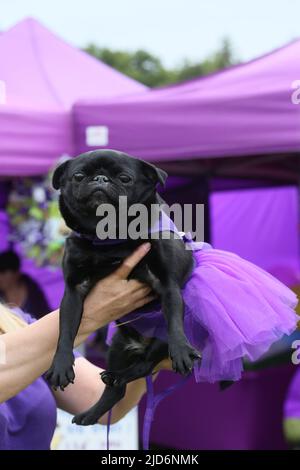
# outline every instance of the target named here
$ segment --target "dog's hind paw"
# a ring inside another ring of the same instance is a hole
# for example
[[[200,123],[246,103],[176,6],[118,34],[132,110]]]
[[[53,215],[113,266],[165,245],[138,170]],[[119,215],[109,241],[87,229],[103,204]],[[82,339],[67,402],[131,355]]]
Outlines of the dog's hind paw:
[[[75,415],[72,420],[72,423],[79,425],[86,426],[96,424],[100,418],[100,416],[95,411],[92,407],[91,409],[79,414]]]
[[[74,383],[75,376],[73,366],[74,362],[74,358],[73,353],[67,354],[57,353],[55,356],[51,367],[45,375],[46,379],[54,389],[60,388],[62,391],[70,383]]]
[[[107,371],[102,371],[104,372],[100,373],[101,380],[108,386],[114,386],[118,384],[118,382],[117,378],[113,372]]]

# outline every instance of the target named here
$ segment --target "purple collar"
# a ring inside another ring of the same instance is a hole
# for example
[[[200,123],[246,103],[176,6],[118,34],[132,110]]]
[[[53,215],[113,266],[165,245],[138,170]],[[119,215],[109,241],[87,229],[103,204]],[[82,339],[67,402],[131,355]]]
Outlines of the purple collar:
[[[148,233],[149,237],[144,239],[145,242],[150,238],[152,233],[160,232],[166,230],[179,234],[178,230],[171,219],[167,216],[165,212],[161,210],[158,218],[155,224],[149,229]],[[72,231],[72,235],[78,238],[84,239],[85,240],[89,240],[93,245],[98,246],[108,246],[117,245],[128,242],[128,239],[109,239],[111,238],[101,239],[94,235],[82,234],[76,231]]]
[[[107,246],[116,245],[127,242],[129,240],[127,239],[111,239],[109,238],[105,239],[101,239],[96,236],[84,234],[74,231],[72,231],[72,235],[76,237],[81,239],[90,241],[93,245],[98,246]]]

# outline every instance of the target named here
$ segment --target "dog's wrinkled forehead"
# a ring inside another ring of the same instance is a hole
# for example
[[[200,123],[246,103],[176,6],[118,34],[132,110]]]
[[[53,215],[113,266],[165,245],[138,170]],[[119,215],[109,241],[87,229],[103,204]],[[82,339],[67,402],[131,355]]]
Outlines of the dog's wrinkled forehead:
[[[69,174],[76,172],[83,171],[87,174],[92,174],[101,172],[113,175],[117,174],[123,171],[129,172],[133,175],[139,170],[139,161],[136,159],[120,152],[109,151],[90,152],[79,156],[72,161],[69,170]]]

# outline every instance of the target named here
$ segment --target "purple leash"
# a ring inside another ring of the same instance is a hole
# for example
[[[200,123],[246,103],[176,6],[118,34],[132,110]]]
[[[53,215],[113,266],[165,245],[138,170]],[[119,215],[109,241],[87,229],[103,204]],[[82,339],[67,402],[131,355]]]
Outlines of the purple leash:
[[[184,377],[178,382],[172,385],[168,388],[160,393],[155,397],[154,394],[154,390],[152,378],[152,375],[148,375],[146,378],[147,390],[147,402],[145,414],[144,418],[143,431],[143,450],[149,450],[149,443],[151,426],[154,416],[155,411],[157,406],[165,397],[169,395],[174,391],[180,388],[188,381],[192,374],[188,374],[190,375]]]
[[[148,375],[146,378],[147,392],[147,402],[143,426],[143,450],[149,450],[149,443],[151,427],[157,405],[167,396],[171,394],[174,391],[180,388],[188,381],[192,374],[188,374],[190,375],[184,377],[178,382],[172,385],[169,388],[159,393],[155,398],[154,394],[154,390],[152,378],[152,375]],[[107,426],[107,450],[109,450],[109,437],[112,412],[111,408],[108,413]]]
[[[112,412],[112,408],[108,411],[107,426],[107,446],[106,444],[107,450],[109,450],[109,437],[111,421]]]

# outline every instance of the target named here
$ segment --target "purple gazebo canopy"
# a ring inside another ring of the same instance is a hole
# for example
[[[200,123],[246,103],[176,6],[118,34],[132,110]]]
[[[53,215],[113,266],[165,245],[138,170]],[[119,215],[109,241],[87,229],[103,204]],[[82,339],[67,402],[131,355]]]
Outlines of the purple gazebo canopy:
[[[300,146],[299,124],[300,120],[300,107],[292,103],[292,84],[300,75],[300,67],[298,59],[300,52],[300,40],[248,63],[239,65],[209,76],[168,88],[156,90],[119,100],[115,99],[103,100],[81,100],[76,103],[74,110],[76,146],[81,151],[87,150],[85,135],[86,126],[105,125],[109,129],[109,147],[123,150],[140,157],[164,163],[165,167],[176,171],[179,167],[179,161],[185,163],[179,168],[186,173],[195,174],[195,172],[216,169],[218,174],[229,176],[240,175],[249,176],[254,162],[257,168],[250,176],[266,176],[264,165],[257,170],[259,164],[273,161],[273,172],[269,176],[288,180],[292,175],[287,167],[280,165],[280,173],[274,172],[274,164],[282,154],[299,152]],[[242,165],[246,156],[250,162],[250,155],[252,164],[242,171],[237,171],[236,164]]]
[[[65,153],[72,154],[74,150],[71,109],[76,100],[91,97],[104,98],[144,91],[146,87],[97,60],[82,51],[67,44],[35,20],[30,18],[22,21],[9,30],[0,35],[0,54],[1,64],[0,79],[5,88],[5,96],[0,105],[0,175],[16,176],[40,174],[47,172],[56,159]]]

